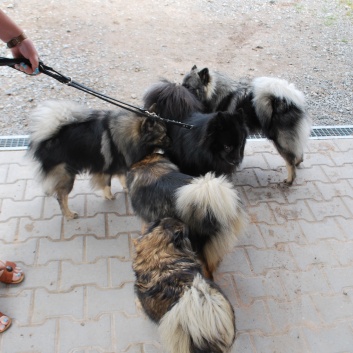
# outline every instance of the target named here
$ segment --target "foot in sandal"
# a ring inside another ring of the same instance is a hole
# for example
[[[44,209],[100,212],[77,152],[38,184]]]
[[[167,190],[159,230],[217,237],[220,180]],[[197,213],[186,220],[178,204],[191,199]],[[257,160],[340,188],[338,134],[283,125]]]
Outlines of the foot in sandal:
[[[12,322],[12,320],[1,312],[0,313],[0,333],[1,333],[7,330],[10,326]]]
[[[21,269],[13,262],[8,261],[2,262],[4,261],[0,261],[0,282],[7,284],[14,284],[22,282],[24,278],[24,274]]]

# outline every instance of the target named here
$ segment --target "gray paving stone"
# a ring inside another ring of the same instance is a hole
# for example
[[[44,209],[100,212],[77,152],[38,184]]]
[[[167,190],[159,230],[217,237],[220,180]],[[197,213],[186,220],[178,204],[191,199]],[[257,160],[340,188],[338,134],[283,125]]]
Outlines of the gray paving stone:
[[[138,217],[132,215],[124,216],[118,216],[113,214],[109,214],[108,217],[108,236],[112,236],[116,235],[120,233],[132,232],[136,233],[141,231],[142,224],[141,220],[137,218]]]
[[[127,282],[134,282],[135,278],[135,276],[132,267],[132,261],[122,261],[118,259],[114,258],[110,258],[108,263],[109,263],[110,274],[111,286],[114,287],[120,287]]]
[[[282,353],[317,353],[324,353],[320,350],[314,351],[310,351],[307,346],[305,337],[301,330],[297,328],[292,328],[288,333],[278,334],[274,334],[266,336],[258,335],[254,335],[252,336],[256,349],[256,353],[273,353],[277,352]]]
[[[353,284],[352,267],[336,268],[330,268],[326,267],[323,271],[325,274],[331,287],[333,289],[335,293],[341,293],[345,292],[348,288],[353,288]]]
[[[2,335],[0,343],[1,353],[22,353],[27,352],[34,353],[51,353],[56,352],[56,345],[57,343],[55,338],[56,328],[57,325],[55,320],[48,320],[41,325],[25,325],[27,326],[19,325],[16,320],[12,323],[12,327],[6,333],[6,335]]]
[[[352,178],[352,165],[345,164],[339,167],[331,167],[324,165],[321,166],[324,172],[328,177],[330,182],[336,182],[339,180]]]
[[[84,290],[82,286],[66,293],[54,292],[56,293],[50,292],[44,289],[37,289],[34,294],[33,311],[31,319],[31,322],[37,324],[42,324],[47,319],[63,317],[67,316],[75,320],[82,320],[84,316]]]
[[[7,244],[1,244],[1,259],[5,260],[14,261],[19,265],[23,263],[30,265],[34,264],[35,260],[37,245],[37,239],[30,239],[25,242],[15,242]]]
[[[298,222],[293,221],[289,221],[281,225],[271,225],[271,226],[261,223],[258,224],[258,225],[267,248],[273,248],[277,246],[277,244],[290,242],[294,242],[300,244],[306,244],[306,239],[300,227]]]
[[[249,334],[245,334],[241,333],[243,334],[237,335],[237,336],[230,353],[239,353],[237,352],[246,353],[256,353],[255,348],[254,348]]]
[[[265,242],[260,231],[261,223],[257,224],[251,223],[249,223],[243,233],[238,236],[237,245],[238,246],[254,246],[258,248],[262,248],[266,247]]]
[[[118,257],[122,259],[130,259],[129,246],[129,236],[126,234],[121,234],[113,238],[102,239],[98,239],[92,236],[86,236],[86,262],[94,262],[100,258],[114,257]]]
[[[27,289],[44,288],[48,291],[53,292],[58,289],[59,272],[60,262],[53,261],[43,266],[21,266],[25,274],[25,280],[21,284],[21,288]],[[13,286],[8,286],[12,291]]]
[[[289,221],[296,221],[300,220],[313,221],[315,220],[313,213],[309,207],[308,208],[307,202],[315,202],[311,200],[298,200],[295,204],[281,205],[277,203],[273,202],[269,202],[268,205],[272,210],[276,220],[278,224],[283,224]],[[321,202],[316,204],[321,205]]]
[[[264,299],[262,300],[273,298],[279,301],[283,301],[287,299],[281,283],[279,277],[278,271],[269,271],[266,275],[262,276],[247,277],[240,275],[235,274],[234,277],[236,287],[243,305],[249,305],[257,300]]]
[[[271,164],[267,161],[266,154],[267,153],[260,153],[262,154],[257,154],[249,155],[245,156],[241,164],[241,169],[243,170],[249,168],[260,168],[265,170],[273,168]],[[270,154],[270,158],[275,158],[275,156],[271,155]]]
[[[17,226],[19,222],[19,219],[13,218],[4,222],[0,222],[0,244],[2,244],[2,242],[10,243],[15,241],[17,236]],[[1,200],[0,202],[0,209],[1,207]]]
[[[113,200],[106,200],[101,196],[97,196],[93,194],[87,195],[87,216],[93,216],[99,213],[116,213],[119,215],[126,215],[126,195],[124,192],[120,192],[115,195],[116,198]]]
[[[32,200],[28,201],[16,201],[7,198],[2,200],[0,218],[0,222],[6,221],[12,218],[17,217],[29,217],[33,219],[38,219],[41,215],[43,200],[42,198],[36,198]]]
[[[18,238],[20,241],[24,241],[29,238],[49,238],[53,240],[59,240],[61,236],[62,230],[62,216],[56,216],[51,219],[47,220],[34,220],[26,217],[20,218],[19,230],[18,233],[19,233]]]
[[[296,270],[297,266],[287,246],[278,246],[278,249],[270,249],[262,250],[250,247],[247,250],[253,270],[255,274],[266,274],[270,270],[277,269],[281,269]]]
[[[330,200],[335,197],[349,196],[353,199],[353,189],[347,180],[341,179],[343,180],[337,180],[336,182],[332,183],[327,183],[315,182],[316,186],[323,196],[324,200]]]
[[[237,329],[241,332],[261,332],[261,334],[270,334],[273,330],[269,316],[266,306],[263,301],[256,301],[249,306],[243,307],[235,308],[235,312]]]
[[[353,323],[353,289],[340,294],[332,295],[324,295],[322,294],[312,295],[312,299],[318,311],[326,324],[329,325],[335,324],[336,322],[340,322],[345,321]],[[330,308],[336,308],[333,310]]]
[[[316,186],[315,183],[309,182],[305,182],[307,183],[297,186],[299,185],[293,185],[289,187],[283,188],[283,192],[286,198],[290,204],[295,203],[299,200],[314,199],[312,200],[320,201],[324,199],[324,198]]]
[[[346,241],[345,243],[339,242],[335,240],[330,240],[330,244],[338,259],[339,263],[343,266],[349,266],[353,265],[353,241]]]
[[[108,287],[108,279],[109,275],[108,272],[107,259],[101,259],[96,261],[98,262],[88,264],[84,263],[79,264],[75,264],[69,261],[61,261],[60,278],[60,291],[72,291],[74,287],[85,285],[95,285],[99,287],[104,288]]]
[[[317,151],[314,153],[306,153],[304,157],[304,164],[306,168],[309,167],[316,165],[323,165],[334,166],[336,165],[333,157],[330,150],[320,150],[322,151]]]
[[[70,260],[76,263],[82,262],[83,258],[83,237],[78,237],[67,241],[52,241],[46,238],[39,239],[39,246],[37,258],[38,264],[43,265],[51,261],[64,260]]]
[[[29,200],[34,199],[34,198],[39,196],[41,197],[45,197],[45,194],[41,185],[37,180],[29,179],[26,180],[26,185],[24,195],[24,200]]]
[[[328,283],[321,269],[316,267],[313,267],[304,272],[280,271],[280,277],[284,287],[290,300],[292,300],[303,295],[309,294],[322,293],[326,293],[330,291]]]
[[[318,241],[328,239],[335,239],[343,241],[347,240],[346,239],[345,234],[340,228],[338,224],[337,218],[326,218],[319,222],[308,222],[304,220],[300,220],[298,223],[300,226],[309,244],[317,243]]]
[[[246,186],[243,187],[248,201],[251,206],[256,205],[262,202],[275,201],[279,203],[286,203],[286,201],[283,192],[284,188],[278,184],[274,184],[267,187],[261,187],[257,188]]]
[[[132,317],[127,317],[122,314],[114,314],[115,320],[115,333],[117,341],[117,352],[125,351],[130,345],[142,343],[153,344],[160,343],[160,339],[157,330],[157,326],[150,320],[146,316]]]
[[[260,185],[258,181],[255,173],[254,170],[251,168],[237,171],[233,177],[234,184],[238,186],[244,186],[259,187]]]
[[[136,304],[135,306],[136,298],[134,292],[133,283],[126,283],[122,288],[106,290],[97,288],[92,286],[88,286],[86,292],[86,299],[87,303],[86,314],[89,319],[95,319],[99,316],[103,314],[108,314],[118,312],[124,313],[127,315],[136,315]]]
[[[353,343],[353,339],[352,328],[346,323],[342,323],[332,327],[323,327],[319,329],[315,328],[304,327],[303,331],[309,346],[312,352],[329,353],[339,353],[341,352],[348,353],[352,352]]]
[[[82,349],[82,347],[87,347],[91,348],[98,347],[106,352],[113,352],[111,336],[112,320],[109,315],[105,315],[96,320],[90,321],[86,320],[74,321],[68,318],[61,318],[59,321],[58,348],[57,353],[66,353],[71,352],[76,349]]]
[[[63,233],[65,239],[69,239],[77,235],[93,235],[98,238],[104,238],[107,232],[106,227],[105,214],[98,214],[92,217],[86,218],[83,223],[80,218],[67,221],[63,221]]]
[[[20,293],[16,295],[9,294],[4,296],[0,294],[1,312],[5,312],[7,316],[11,318],[15,318],[16,322],[20,325],[28,325],[30,322],[31,307],[33,298],[33,292],[30,290],[23,290],[22,286]],[[1,288],[1,289],[3,285],[1,282]]]
[[[332,246],[331,247],[332,241],[320,241],[315,244],[305,245],[289,244],[290,248],[296,262],[299,268],[304,271],[310,269],[314,265],[318,265],[335,266],[340,264],[337,257]]]
[[[19,180],[28,179],[33,179],[34,175],[33,168],[23,160],[22,164],[19,164],[19,161],[15,161],[17,162],[9,164],[9,168],[7,178],[7,183],[13,183]]]
[[[335,197],[328,201],[323,201],[319,202],[312,200],[308,200],[306,201],[310,209],[316,220],[320,221],[327,217],[331,217],[340,215],[346,218],[350,218],[351,214],[344,203],[340,197]],[[310,220],[311,219],[305,219]]]
[[[24,180],[18,180],[17,182],[13,183],[4,183],[0,184],[0,198],[9,198],[13,200],[22,200],[24,192],[25,192],[26,181]]]
[[[220,264],[217,270],[220,273],[232,272],[247,275],[252,275],[252,272],[245,250],[241,248],[235,248],[232,252],[227,254],[223,259]]]
[[[312,300],[308,295],[303,295],[294,300],[281,302],[272,299],[268,299],[267,303],[271,317],[275,327],[275,331],[283,333],[287,332],[294,327],[305,326],[319,326],[323,323],[313,304]]]

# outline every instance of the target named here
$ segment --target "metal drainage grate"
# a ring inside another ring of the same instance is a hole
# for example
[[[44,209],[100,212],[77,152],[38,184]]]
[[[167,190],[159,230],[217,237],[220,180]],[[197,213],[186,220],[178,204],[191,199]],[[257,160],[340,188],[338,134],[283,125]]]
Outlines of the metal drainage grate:
[[[311,133],[310,138],[315,139],[349,138],[353,138],[353,124],[348,126],[313,126]],[[22,150],[27,149],[29,142],[29,135],[21,135],[19,136],[0,136],[0,150]],[[248,139],[254,140],[259,139],[266,139],[263,135],[258,133],[258,134],[249,135]]]
[[[0,136],[0,150],[22,150],[27,149],[29,142],[29,136],[27,135],[23,135],[19,136]]]
[[[313,126],[310,136],[311,139],[326,139],[331,138],[329,139],[336,138],[353,138],[353,125],[350,125],[346,126]],[[248,139],[265,139],[266,137],[259,133],[255,133],[257,134],[250,135],[249,134]]]

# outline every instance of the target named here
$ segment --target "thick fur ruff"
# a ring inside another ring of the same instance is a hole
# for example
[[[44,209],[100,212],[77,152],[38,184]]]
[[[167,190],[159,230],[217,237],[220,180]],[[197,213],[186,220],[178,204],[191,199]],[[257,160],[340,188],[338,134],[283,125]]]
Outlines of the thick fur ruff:
[[[304,149],[310,134],[311,126],[311,121],[306,112],[304,94],[295,88],[295,86],[282,79],[266,77],[259,77],[249,81],[242,81],[238,82],[219,72],[209,71],[207,67],[199,71],[195,65],[190,72],[184,77],[183,85],[201,101],[207,111],[214,112],[219,110],[233,112],[241,107],[245,113],[245,122],[250,132],[262,132],[268,139],[272,140],[281,156],[285,159],[288,172],[287,183],[291,184],[295,178],[296,166],[302,162]]]
[[[135,290],[147,315],[159,325],[159,330],[162,341],[167,351],[171,353],[195,353],[208,352],[221,353],[229,351],[235,339],[235,318],[233,309],[229,301],[216,284],[202,276],[201,266],[192,250],[188,235],[188,227],[180,221],[172,218],[164,218],[151,225],[145,234],[135,241],[136,254],[133,265],[136,277]]]
[[[69,210],[67,201],[68,195],[71,191],[77,174],[86,172],[91,174],[93,187],[104,189],[105,197],[109,199],[113,198],[111,191],[111,178],[115,175],[124,175],[131,165],[153,151],[157,147],[167,147],[170,141],[166,134],[166,126],[161,122],[122,111],[107,111],[87,109],[73,102],[57,101],[47,101],[40,106],[32,113],[32,132],[30,138],[29,152],[38,166],[38,174],[46,193],[57,197],[63,214],[67,219],[76,218],[78,214]]]
[[[172,125],[168,126],[168,134],[172,140],[171,147],[165,151],[168,156],[180,169],[184,173],[195,176],[203,175],[211,171],[216,173],[216,175],[227,174],[232,174],[243,158],[244,149],[247,133],[245,126],[242,112],[219,112],[207,114],[202,113],[203,107],[200,102],[189,90],[182,86],[164,80],[161,82],[152,86],[147,92],[144,97],[144,104],[145,108],[152,106],[159,115],[195,126],[190,130],[186,130]]]
[[[164,156],[156,153],[133,165],[127,175],[127,184],[133,208],[137,215],[147,223],[165,217],[171,217],[180,219],[190,227],[190,239],[195,250],[204,258],[208,271],[212,273],[226,253],[235,245],[238,236],[246,223],[247,218],[240,201],[237,191],[233,185],[225,176],[217,177],[212,173],[208,173],[204,176],[194,177],[181,173],[177,167]]]

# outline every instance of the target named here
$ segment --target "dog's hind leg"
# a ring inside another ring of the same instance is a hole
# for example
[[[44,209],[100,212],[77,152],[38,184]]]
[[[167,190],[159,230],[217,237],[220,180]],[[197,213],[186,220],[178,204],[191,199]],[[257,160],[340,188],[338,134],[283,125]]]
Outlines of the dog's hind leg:
[[[275,143],[276,146],[279,153],[284,159],[286,163],[287,173],[287,177],[284,181],[284,183],[291,186],[296,176],[296,167],[297,163],[299,164],[301,158],[297,158],[292,152],[289,152],[285,150],[277,143]]]
[[[91,184],[94,189],[102,189],[103,191],[104,198],[110,200],[114,200],[115,198],[111,191],[111,183],[112,175],[110,174],[93,174],[91,178]]]
[[[68,206],[68,194],[65,192],[58,192],[57,197],[62,213],[68,221],[69,220],[78,218],[78,213],[70,210]]]

